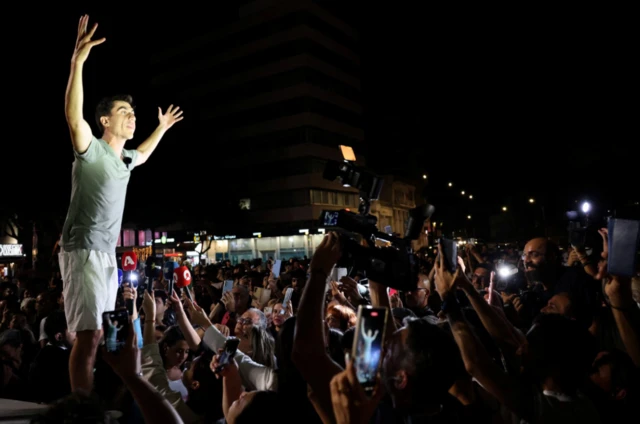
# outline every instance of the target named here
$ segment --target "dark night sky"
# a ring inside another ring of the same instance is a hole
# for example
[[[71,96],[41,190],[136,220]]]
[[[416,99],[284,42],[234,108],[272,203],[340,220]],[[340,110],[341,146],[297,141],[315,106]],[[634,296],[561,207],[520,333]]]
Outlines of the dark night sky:
[[[608,199],[633,188],[637,197],[639,178],[631,166],[638,158],[626,150],[638,143],[637,132],[631,125],[637,92],[632,90],[632,56],[625,27],[572,21],[541,22],[470,20],[456,16],[430,16],[408,9],[368,8],[353,11],[350,21],[360,29],[366,136],[368,146],[376,146],[369,161],[382,171],[389,158],[399,159],[386,167],[408,169],[418,175],[428,171],[432,197],[436,203],[447,180],[474,193],[476,204],[488,208],[533,195],[562,210],[572,198]],[[156,108],[174,102],[170,94],[148,90],[149,69],[148,54],[162,45],[169,46],[217,23],[200,11],[157,13],[151,16],[110,7],[46,7],[19,32],[4,26],[5,108],[2,166],[11,177],[4,186],[3,201],[13,198],[22,206],[64,214],[68,203],[72,154],[64,116],[63,99],[79,16],[85,12],[100,23],[98,35],[107,37],[107,43],[94,49],[85,68],[85,111],[88,121],[100,96],[128,91],[137,99],[138,129],[128,148],[136,147],[157,123]],[[199,142],[182,139],[194,124],[187,109],[185,122],[169,132],[148,164],[134,171],[129,189],[127,212],[134,208],[166,208],[183,189]]]

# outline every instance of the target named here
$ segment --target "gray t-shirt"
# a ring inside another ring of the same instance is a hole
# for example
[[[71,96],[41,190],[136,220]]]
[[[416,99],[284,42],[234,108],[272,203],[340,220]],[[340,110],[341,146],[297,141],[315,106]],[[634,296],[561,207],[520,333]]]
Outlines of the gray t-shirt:
[[[124,162],[104,140],[93,137],[87,151],[80,155],[74,151],[75,158],[72,171],[72,188],[70,204],[61,239],[61,247],[66,251],[73,251],[77,249],[85,249],[102,251],[108,253],[114,253],[121,227],[127,188],[131,171],[135,166],[138,154],[136,150],[123,150],[122,155],[128,163]]]

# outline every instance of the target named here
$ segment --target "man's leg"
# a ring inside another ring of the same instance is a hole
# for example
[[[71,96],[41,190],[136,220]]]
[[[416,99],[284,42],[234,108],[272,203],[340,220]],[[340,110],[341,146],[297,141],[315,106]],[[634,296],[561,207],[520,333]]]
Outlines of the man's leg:
[[[76,340],[71,351],[69,365],[71,389],[74,391],[81,389],[89,393],[93,392],[93,372],[97,350],[101,336],[101,331],[86,330],[77,332],[76,336]]]
[[[101,339],[102,317],[106,298],[111,298],[108,288],[111,283],[111,270],[107,270],[100,252],[79,249],[71,252],[66,252],[60,261],[66,266],[60,268],[64,270],[63,279],[64,283],[65,311],[69,331],[76,331],[76,339],[71,352],[69,361],[70,383],[73,391],[80,389],[89,392],[93,392],[93,372],[97,350]],[[117,293],[117,279],[114,286]]]

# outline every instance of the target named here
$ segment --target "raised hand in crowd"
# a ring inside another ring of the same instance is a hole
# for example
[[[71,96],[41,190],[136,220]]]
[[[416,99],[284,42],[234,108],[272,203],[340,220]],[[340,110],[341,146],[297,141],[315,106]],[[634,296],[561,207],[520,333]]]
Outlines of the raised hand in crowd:
[[[362,386],[357,380],[356,371],[352,361],[348,360],[346,369],[333,377],[330,384],[331,398],[335,419],[337,424],[365,424],[370,422],[379,404],[385,393],[384,386],[379,375],[377,385],[371,396],[367,395]]]
[[[137,302],[137,292],[136,288],[127,283],[127,284],[123,289],[123,297],[125,300],[129,300],[133,301],[133,312],[131,316],[132,320],[136,320],[138,317]]]

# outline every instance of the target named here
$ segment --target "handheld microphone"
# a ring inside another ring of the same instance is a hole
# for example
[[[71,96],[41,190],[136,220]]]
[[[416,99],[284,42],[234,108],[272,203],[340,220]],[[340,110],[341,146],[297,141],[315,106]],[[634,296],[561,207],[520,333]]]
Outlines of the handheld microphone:
[[[138,281],[133,274],[137,267],[137,256],[134,251],[124,252],[122,258],[122,267],[124,272],[128,272],[128,276],[123,273],[123,281],[131,284],[137,286],[137,284],[133,283]],[[125,302],[126,307],[130,315],[134,314],[133,313],[133,299],[126,299]]]
[[[167,261],[163,267],[164,277],[168,282],[168,288],[167,292],[169,297],[171,297],[173,293],[175,279],[174,274],[174,270],[178,267],[177,263],[172,261]]]
[[[123,271],[132,271],[136,270],[137,266],[138,259],[136,254],[135,253],[135,252],[130,251],[128,252],[123,253],[122,260],[122,265]]]
[[[188,267],[184,266],[181,266],[174,271],[174,278],[176,281],[176,285],[180,288],[184,288],[187,296],[192,303],[193,299],[190,291],[188,287],[191,283],[192,279],[191,273]]]

